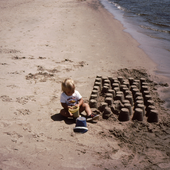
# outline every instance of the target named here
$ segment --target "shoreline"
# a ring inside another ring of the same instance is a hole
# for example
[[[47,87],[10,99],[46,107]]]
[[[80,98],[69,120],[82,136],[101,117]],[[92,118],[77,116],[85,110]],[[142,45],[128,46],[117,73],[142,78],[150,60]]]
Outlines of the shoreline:
[[[137,167],[141,169],[153,167],[158,169],[170,167],[169,162],[170,151],[169,144],[169,124],[170,116],[162,106],[156,90],[161,86],[165,91],[165,78],[155,76],[154,71],[157,65],[138,46],[140,45],[130,34],[125,32],[123,25],[96,0],[77,0],[53,1],[45,0],[41,1],[37,0],[16,0],[12,1],[4,1],[0,6],[1,25],[0,32],[0,68],[1,72],[0,79],[0,87],[1,85],[0,98],[1,111],[0,120],[0,135],[1,139],[0,146],[0,169],[16,170],[21,169],[27,170],[30,169],[44,170],[49,169],[73,170],[77,169],[82,170],[122,169],[127,168],[134,169]],[[150,81],[153,95],[155,100],[156,106],[160,112],[158,123],[148,123],[146,116],[142,122],[134,121],[130,119],[127,123],[118,121],[118,115],[114,114],[108,119],[103,119],[101,112],[100,119],[97,123],[87,123],[88,128],[88,132],[84,134],[73,133],[75,122],[61,117],[59,113],[61,108],[60,100],[61,88],[61,83],[65,78],[70,77],[75,80],[76,88],[80,93],[85,101],[88,101],[97,75],[117,77],[120,73],[128,77],[133,76],[137,78],[144,76],[153,81]],[[159,83],[155,85],[154,81]],[[159,82],[163,83],[162,87]]]
[[[112,4],[105,0],[100,0],[100,1],[109,12],[113,14],[114,17],[118,20],[124,25],[126,29],[123,31],[127,32],[132,35],[133,38],[137,40],[140,44],[140,48],[143,49],[148,56],[150,58],[158,65],[156,71],[155,69],[155,74],[162,75],[166,77],[170,78],[169,71],[169,56],[168,45],[168,41],[157,38],[151,37],[155,35],[151,35],[154,33],[147,33],[147,30],[142,29],[139,25],[139,21],[136,21],[136,18],[127,18],[124,16],[125,12],[118,9]]]

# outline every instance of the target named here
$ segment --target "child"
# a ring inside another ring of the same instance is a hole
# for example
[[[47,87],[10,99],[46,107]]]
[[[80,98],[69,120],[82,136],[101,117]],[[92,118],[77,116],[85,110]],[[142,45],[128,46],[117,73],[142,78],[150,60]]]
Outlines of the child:
[[[78,91],[76,90],[75,89],[75,85],[73,80],[69,78],[66,78],[62,83],[62,91],[63,91],[60,98],[60,101],[63,108],[59,113],[65,117],[74,117],[72,116],[74,115],[67,110],[73,106],[77,106],[79,107],[79,111],[80,113],[84,111],[86,112],[87,117],[87,121],[95,120],[99,118],[99,115],[96,115],[92,114],[92,112],[88,104],[83,101],[82,97]]]

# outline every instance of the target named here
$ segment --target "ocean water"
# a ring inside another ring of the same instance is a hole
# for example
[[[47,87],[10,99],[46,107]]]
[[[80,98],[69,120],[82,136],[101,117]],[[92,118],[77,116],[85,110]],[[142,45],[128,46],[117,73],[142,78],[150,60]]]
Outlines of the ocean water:
[[[143,49],[146,53],[157,65],[157,69],[155,70],[156,74],[160,74],[166,76],[170,78],[170,0],[99,0],[102,4],[109,12],[113,14],[115,18],[121,22],[126,29],[123,30],[131,34],[133,38],[134,38],[140,43],[139,47]]]
[[[127,16],[132,17],[136,17],[138,16],[143,19],[143,23],[140,26],[144,28],[145,29],[147,29],[155,31],[159,33],[160,32],[170,33],[170,0],[108,0],[112,3],[119,8],[127,12]],[[165,39],[167,38],[165,37],[164,37]]]

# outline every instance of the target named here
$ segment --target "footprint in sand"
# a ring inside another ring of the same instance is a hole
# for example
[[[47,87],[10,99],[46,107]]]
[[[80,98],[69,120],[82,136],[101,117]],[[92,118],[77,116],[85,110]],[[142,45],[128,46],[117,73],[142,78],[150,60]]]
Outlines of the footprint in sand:
[[[6,95],[4,95],[0,96],[0,98],[1,98],[3,102],[11,102],[12,101],[12,97],[11,99],[10,97]]]
[[[50,73],[56,73],[60,72],[57,68],[51,69],[46,69],[42,66],[38,65],[37,67],[37,71],[42,71],[40,72],[48,71]]]
[[[36,73],[34,74],[30,73],[26,76],[26,80],[35,80],[37,83],[37,81],[41,82],[45,82],[49,79],[54,79],[54,74],[53,74],[46,72],[38,72],[40,73]]]
[[[45,71],[45,68],[42,66],[38,65],[37,67],[37,71]]]
[[[14,85],[9,85],[6,87],[9,87],[13,89],[14,88],[20,88],[18,86]]]
[[[30,110],[26,109],[17,109],[16,112],[13,113],[16,115],[30,115],[31,114]]]
[[[5,165],[8,165],[5,167],[10,167],[8,166],[13,167],[13,169],[23,169],[23,165],[19,162],[16,162],[18,161],[14,158],[11,158],[9,157],[7,158],[1,162]],[[1,167],[0,170],[2,170]]]
[[[17,102],[23,105],[28,103],[30,101],[36,101],[34,97],[35,96],[26,96],[24,97],[20,97],[16,98],[16,102]]]
[[[17,60],[26,59],[26,57],[13,56],[12,58],[13,60]]]
[[[0,63],[0,65],[9,65],[6,63]]]
[[[29,123],[25,124],[22,124],[21,122],[20,126],[22,126],[24,131],[26,131],[30,133],[32,132],[31,127]]]
[[[0,122],[0,128],[8,127],[10,124],[5,122]]]
[[[8,74],[21,74],[17,71],[13,72],[8,72]]]
[[[42,133],[38,134],[34,133],[33,135],[32,133],[32,137],[38,142],[44,142],[44,138],[43,140],[44,134]]]
[[[39,59],[46,59],[46,57],[43,57],[39,56]]]
[[[23,137],[23,136],[14,131],[12,132],[5,132],[3,133],[11,137],[11,141],[17,143],[18,139]]]
[[[20,53],[20,51],[13,49],[0,49],[0,53]]]
[[[17,72],[19,71],[9,72],[7,73],[9,74],[21,74],[25,72],[24,70],[20,70],[22,71]]]

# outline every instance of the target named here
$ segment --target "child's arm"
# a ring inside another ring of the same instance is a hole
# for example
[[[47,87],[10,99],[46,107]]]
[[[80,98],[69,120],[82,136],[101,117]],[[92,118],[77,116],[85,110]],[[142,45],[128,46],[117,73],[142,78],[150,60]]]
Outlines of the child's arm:
[[[65,109],[69,109],[71,107],[69,106],[65,103],[61,103],[62,107]]]
[[[75,104],[80,107],[83,103],[84,102],[82,98],[78,101],[78,104]]]
[[[65,103],[61,103],[62,107],[67,110],[70,108],[72,107],[70,106],[69,106]],[[69,116],[73,116],[73,114],[68,111],[68,113],[71,115]]]

